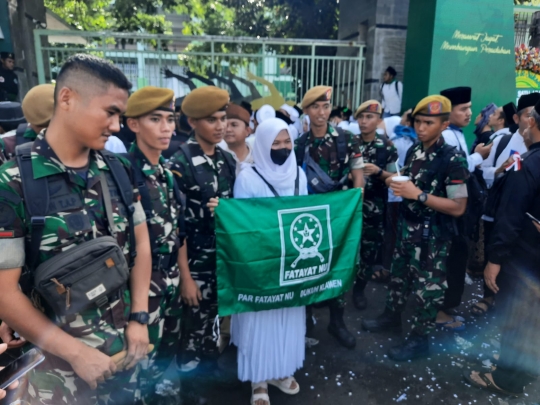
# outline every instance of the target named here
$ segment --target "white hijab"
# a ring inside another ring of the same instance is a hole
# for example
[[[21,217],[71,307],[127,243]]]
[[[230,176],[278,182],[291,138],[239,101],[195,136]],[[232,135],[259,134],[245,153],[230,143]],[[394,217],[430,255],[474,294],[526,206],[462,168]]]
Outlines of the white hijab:
[[[259,125],[265,121],[271,118],[275,118],[276,114],[276,113],[273,107],[269,105],[264,105],[257,111],[256,115],[256,119]]]
[[[267,182],[277,189],[283,189],[294,184],[297,174],[297,161],[293,150],[283,165],[274,164],[271,158],[271,148],[274,141],[280,131],[285,130],[290,134],[288,126],[283,120],[276,118],[269,118],[257,127],[255,140],[253,144],[252,156],[254,162],[254,166]]]
[[[394,131],[396,126],[400,124],[401,120],[401,117],[395,116],[391,116],[393,117],[388,117],[384,118],[385,125],[386,129],[386,134],[389,139],[391,139],[395,136]]]

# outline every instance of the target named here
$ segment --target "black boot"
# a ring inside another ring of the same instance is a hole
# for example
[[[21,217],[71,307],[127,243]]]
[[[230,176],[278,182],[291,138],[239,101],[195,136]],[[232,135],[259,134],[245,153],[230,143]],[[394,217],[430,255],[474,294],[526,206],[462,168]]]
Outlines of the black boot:
[[[367,299],[366,299],[364,291],[367,283],[364,281],[357,278],[355,284],[353,288],[353,304],[357,310],[365,310],[367,307]]]
[[[367,331],[372,332],[394,331],[397,332],[401,331],[402,327],[401,320],[401,313],[391,311],[387,308],[385,308],[384,312],[375,319],[370,320],[366,319],[362,319],[362,328]]]
[[[344,313],[344,308],[338,308],[330,306],[330,323],[327,329],[330,334],[336,338],[341,345],[349,349],[353,349],[356,345],[356,340],[354,336],[348,331],[345,325],[343,317]]]
[[[395,361],[406,361],[429,356],[429,340],[428,335],[421,336],[413,332],[409,335],[408,339],[403,342],[400,346],[397,346],[389,350],[388,355],[389,358]]]

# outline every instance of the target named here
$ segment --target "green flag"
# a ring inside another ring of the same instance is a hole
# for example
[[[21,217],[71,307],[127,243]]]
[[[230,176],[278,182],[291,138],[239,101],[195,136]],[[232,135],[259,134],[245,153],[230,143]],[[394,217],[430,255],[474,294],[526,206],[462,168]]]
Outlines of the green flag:
[[[246,199],[222,199],[216,209],[217,273],[219,316],[225,316],[238,313],[308,305],[336,297],[349,289],[354,279],[362,224],[362,193],[361,188],[325,194],[294,197]]]

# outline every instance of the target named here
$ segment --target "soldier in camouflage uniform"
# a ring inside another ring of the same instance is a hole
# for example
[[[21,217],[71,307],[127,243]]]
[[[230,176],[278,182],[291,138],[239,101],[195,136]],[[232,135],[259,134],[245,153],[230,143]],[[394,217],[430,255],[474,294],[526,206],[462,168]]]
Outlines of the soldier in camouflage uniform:
[[[142,368],[139,379],[144,403],[148,404],[160,401],[155,388],[178,351],[180,340],[182,306],[179,287],[180,276],[178,265],[179,250],[184,238],[183,215],[179,194],[172,172],[164,167],[165,161],[161,154],[163,150],[167,149],[175,127],[173,104],[174,94],[172,90],[147,86],[137,91],[129,98],[126,111],[127,125],[136,135],[136,141],[132,145],[128,154],[141,197],[141,202],[145,211],[150,238],[152,254],[152,272],[149,301],[149,332],[150,342],[156,346],[145,361],[141,361]]]
[[[88,55],[75,55],[68,59],[58,75],[55,115],[48,129],[39,135],[31,147],[31,166],[34,179],[48,178],[49,205],[43,222],[31,219],[27,213],[28,202],[24,197],[19,160],[13,160],[0,167],[0,251],[11,253],[0,258],[0,317],[22,336],[46,352],[46,361],[31,372],[29,394],[35,404],[118,404],[135,403],[138,396],[137,385],[138,361],[146,356],[149,342],[147,326],[135,321],[128,321],[133,315],[147,312],[151,262],[145,218],[135,186],[130,203],[120,198],[120,184],[113,179],[111,165],[115,164],[115,173],[129,180],[129,163],[126,159],[119,162],[96,151],[104,148],[107,135],[118,130],[119,119],[126,105],[130,84],[121,71],[104,60]],[[62,316],[54,312],[39,295],[17,288],[23,266],[32,273],[37,266],[86,241],[113,233],[128,262],[132,262],[135,247],[132,242],[136,236],[136,257],[130,272],[129,284],[109,294],[107,302],[102,307],[91,306],[73,315]],[[127,356],[124,362],[125,371],[119,372],[110,356],[127,349]],[[104,175],[109,187],[111,211],[107,215],[101,179]],[[43,226],[42,238],[32,239],[34,230],[41,222]],[[133,212],[133,221],[127,219],[127,211]],[[32,241],[40,240],[39,245],[32,246]],[[130,180],[122,190],[133,184]]]
[[[169,167],[175,175],[180,191],[186,195],[185,219],[186,223],[186,242],[189,262],[180,262],[182,298],[187,305],[184,309],[182,321],[183,325],[181,351],[179,358],[179,366],[182,373],[182,393],[188,395],[189,390],[194,391],[197,396],[203,395],[204,379],[194,380],[197,375],[207,377],[218,370],[217,364],[218,350],[213,334],[214,323],[218,314],[217,303],[215,225],[214,219],[207,206],[211,198],[231,198],[235,177],[235,162],[231,155],[215,145],[223,139],[227,124],[225,110],[229,102],[228,92],[212,86],[197,89],[188,94],[182,105],[182,109],[194,131],[186,144],[182,145],[169,161]]]
[[[373,274],[372,266],[377,263],[384,237],[384,222],[388,193],[385,180],[396,172],[395,162],[398,158],[397,150],[391,142],[376,133],[377,127],[381,121],[382,107],[377,100],[369,100],[362,104],[355,113],[361,132],[360,140],[365,167],[364,172],[366,180],[366,184],[364,189],[362,234],[360,252],[360,262],[356,280],[353,290],[353,302],[356,308],[362,310],[366,308],[367,304],[364,291],[368,281]]]
[[[413,326],[411,334],[405,342],[389,351],[389,357],[397,361],[404,361],[429,355],[428,334],[434,330],[437,312],[444,300],[444,292],[447,287],[446,276],[446,262],[452,239],[457,229],[455,219],[465,212],[467,201],[467,192],[466,183],[469,177],[467,162],[455,148],[446,144],[440,133],[449,125],[448,119],[452,104],[444,96],[431,96],[422,100],[414,110],[415,129],[420,143],[409,150],[402,175],[409,176],[410,181],[397,181],[404,179],[390,178],[386,181],[397,196],[403,197],[398,222],[398,236],[394,254],[386,306],[384,313],[374,320],[363,320],[362,325],[365,329],[373,332],[387,330],[401,330],[401,314],[406,304],[409,293],[414,292],[417,304],[413,318]]]
[[[15,149],[17,145],[35,141],[39,133],[48,126],[54,111],[54,86],[50,84],[43,84],[34,87],[27,93],[21,105],[26,120],[29,124],[21,124],[18,128],[8,135],[2,138],[4,142],[2,150],[7,160],[15,157]]]
[[[325,86],[316,86],[307,92],[302,102],[304,113],[310,117],[311,130],[298,138],[295,143],[295,150],[298,164],[303,167],[306,172],[310,194],[332,191],[346,188],[350,176],[352,177],[353,187],[364,187],[363,162],[359,139],[349,132],[334,128],[327,123],[332,109],[330,102],[333,88]],[[345,294],[339,297],[328,301],[330,312],[330,323],[328,327],[329,333],[337,339],[340,344],[348,348],[354,348],[356,344],[356,339],[347,329],[343,319],[345,303]],[[312,171],[313,166],[318,172]],[[325,185],[324,189],[321,184]]]

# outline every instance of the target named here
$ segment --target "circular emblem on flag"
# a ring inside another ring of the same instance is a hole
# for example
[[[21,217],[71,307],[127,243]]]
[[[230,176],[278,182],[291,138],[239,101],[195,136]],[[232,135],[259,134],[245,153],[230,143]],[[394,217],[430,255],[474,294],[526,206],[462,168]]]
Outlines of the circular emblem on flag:
[[[298,258],[292,263],[291,267],[295,268],[299,261],[304,259],[318,257],[323,264],[324,260],[324,256],[318,252],[323,238],[323,230],[320,222],[318,218],[312,214],[304,213],[295,218],[291,225],[290,232],[290,237],[292,245],[299,253]]]

